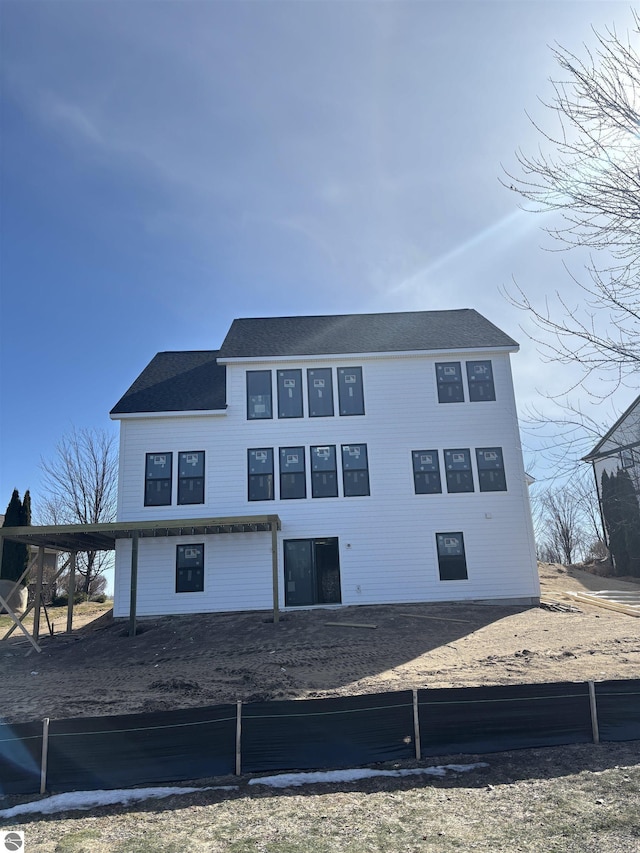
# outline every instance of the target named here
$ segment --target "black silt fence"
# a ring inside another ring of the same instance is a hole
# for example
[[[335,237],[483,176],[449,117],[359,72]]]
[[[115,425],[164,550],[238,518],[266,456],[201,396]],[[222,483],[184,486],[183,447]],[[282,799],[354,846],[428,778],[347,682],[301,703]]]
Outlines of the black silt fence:
[[[415,757],[412,691],[393,693],[351,696],[312,700],[259,703],[244,706],[242,712],[242,772],[256,772],[296,769],[301,770],[328,767],[338,768]]]
[[[418,699],[421,741],[421,753],[423,757],[449,753],[479,753],[587,742],[593,739],[588,683],[553,683],[548,684],[418,690]]]
[[[0,724],[0,795],[5,793],[18,794],[32,793],[39,790],[41,773],[41,764],[43,749],[43,724],[39,722],[16,724]]]
[[[600,740],[609,742],[614,741],[623,741],[640,739],[640,680],[612,681],[599,682],[595,684],[595,694]]]
[[[50,721],[47,789],[54,791],[105,789],[230,774],[235,771],[236,705],[121,716]]]

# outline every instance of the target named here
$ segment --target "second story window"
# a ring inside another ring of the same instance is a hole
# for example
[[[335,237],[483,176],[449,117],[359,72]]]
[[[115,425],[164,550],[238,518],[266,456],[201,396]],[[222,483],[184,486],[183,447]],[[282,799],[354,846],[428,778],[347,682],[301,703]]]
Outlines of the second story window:
[[[467,374],[469,390],[469,398],[471,402],[482,401],[494,401],[496,398],[492,368],[492,364],[490,360],[483,361],[470,361],[466,363]]]
[[[436,373],[438,393],[438,399],[440,403],[464,402],[464,393],[461,366],[460,362],[436,363]]]
[[[144,506],[162,506],[171,505],[172,487],[172,453],[147,453],[145,467],[145,485]]]
[[[308,396],[308,408],[310,417],[329,417],[334,415],[332,376],[332,372],[331,368],[320,368],[318,369],[308,369],[307,374]]]
[[[445,450],[444,452],[447,486],[448,493],[474,492],[474,488],[470,453],[470,449],[457,449],[453,450]]]
[[[302,385],[302,371],[299,369],[291,369],[289,370],[277,370],[277,377],[278,401],[278,418],[301,418],[303,414]]]
[[[179,452],[178,457],[178,505],[204,503],[204,491],[205,457],[204,451],[196,451],[194,452]]]
[[[438,454],[437,450],[412,451],[414,483],[415,494],[429,494],[438,493],[442,492]]]
[[[332,445],[327,446],[314,446],[310,447],[311,461],[311,481],[313,498],[338,497],[338,489],[336,463],[336,448]]]
[[[306,497],[306,484],[305,451],[304,447],[286,447],[280,449],[280,499],[298,499]]]
[[[272,391],[271,370],[263,370],[261,371],[247,371],[246,375],[247,393],[247,419],[268,419],[272,418]]]
[[[370,494],[367,449],[367,444],[342,445],[343,483],[344,496],[366,496]]]
[[[273,477],[273,448],[261,448],[248,450],[248,501],[274,500]]]
[[[479,483],[480,492],[495,491],[505,491],[507,490],[502,450],[499,446],[491,448],[477,448],[476,453]]]
[[[339,414],[344,416],[357,415],[364,415],[364,399],[362,369],[361,367],[353,367],[351,368],[338,368],[337,374],[338,380]]]

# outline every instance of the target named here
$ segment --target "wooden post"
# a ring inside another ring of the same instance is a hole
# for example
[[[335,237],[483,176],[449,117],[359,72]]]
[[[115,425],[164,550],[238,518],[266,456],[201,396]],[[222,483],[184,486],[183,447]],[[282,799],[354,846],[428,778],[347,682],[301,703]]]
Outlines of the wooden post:
[[[40,623],[40,612],[42,592],[42,584],[44,561],[44,547],[40,546],[38,550],[37,572],[36,579],[36,586],[34,602],[34,613],[33,636],[36,643],[39,639]]]
[[[597,714],[597,708],[595,692],[595,686],[593,681],[588,681],[590,705],[593,742],[597,744],[600,742],[598,721]]]
[[[10,617],[14,623],[14,627],[19,627],[33,647],[38,652],[42,651],[40,647],[35,641],[31,635],[27,630],[20,619],[16,616],[7,601],[0,595],[0,605]],[[6,639],[8,634],[3,638]]]
[[[237,700],[236,736],[236,750],[235,771],[235,775],[241,775],[241,730],[242,708],[242,702]]]
[[[421,742],[419,721],[418,692],[415,688],[413,691],[413,711],[414,733],[415,754],[416,760],[421,760]]]
[[[130,610],[129,621],[129,636],[135,636],[136,632],[137,585],[138,557],[138,541],[139,535],[137,530],[133,532],[132,539],[131,566]]]
[[[41,760],[40,794],[44,794],[46,790],[47,764],[48,760],[49,718],[44,718],[43,723],[42,749]]]
[[[69,562],[68,560],[69,568],[68,596],[67,613],[67,625],[66,632],[71,634],[73,623],[73,614],[75,591],[75,583],[76,561],[77,555],[75,551],[70,554]]]
[[[278,535],[277,522],[272,517],[271,522],[272,546],[272,571],[273,593],[273,623],[279,623],[279,595],[278,572]]]

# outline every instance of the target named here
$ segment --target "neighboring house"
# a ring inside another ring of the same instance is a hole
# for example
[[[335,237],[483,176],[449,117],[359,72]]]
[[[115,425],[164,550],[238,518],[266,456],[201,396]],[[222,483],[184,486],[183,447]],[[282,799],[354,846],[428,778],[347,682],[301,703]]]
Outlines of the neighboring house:
[[[592,464],[594,472],[603,524],[618,574],[632,574],[640,576],[640,395],[583,460]]]
[[[120,424],[119,522],[174,520],[184,519],[278,517],[281,528],[273,540],[249,526],[217,525],[226,535],[189,534],[188,525],[176,535],[140,539],[137,561],[137,614],[142,615],[269,609],[272,605],[272,567],[277,566],[279,607],[472,600],[537,603],[539,588],[534,541],[509,360],[519,345],[474,310],[465,310],[235,320],[219,351],[159,352],[110,413]],[[128,615],[132,541],[116,542],[114,616]],[[272,540],[278,544],[272,564]]]

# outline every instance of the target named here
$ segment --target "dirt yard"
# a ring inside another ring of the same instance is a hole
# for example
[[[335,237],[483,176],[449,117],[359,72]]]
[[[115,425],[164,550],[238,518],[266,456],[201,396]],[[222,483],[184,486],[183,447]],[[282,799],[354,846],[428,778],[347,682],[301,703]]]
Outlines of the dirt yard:
[[[267,613],[217,614],[140,620],[141,633],[130,639],[126,623],[110,621],[97,605],[77,621],[93,619],[71,634],[42,635],[42,654],[30,653],[24,637],[15,636],[0,645],[0,716],[11,723],[38,719],[121,714],[231,702],[330,696],[411,688],[640,678],[640,619],[588,605],[579,605],[580,612],[555,612],[544,609],[455,604],[429,604],[320,609],[285,613],[275,626]],[[543,564],[541,574],[543,598],[569,604],[565,590],[634,589],[634,584],[598,577],[578,570]],[[52,617],[61,630],[66,624],[66,611]],[[367,624],[377,627],[351,627],[345,623]]]

